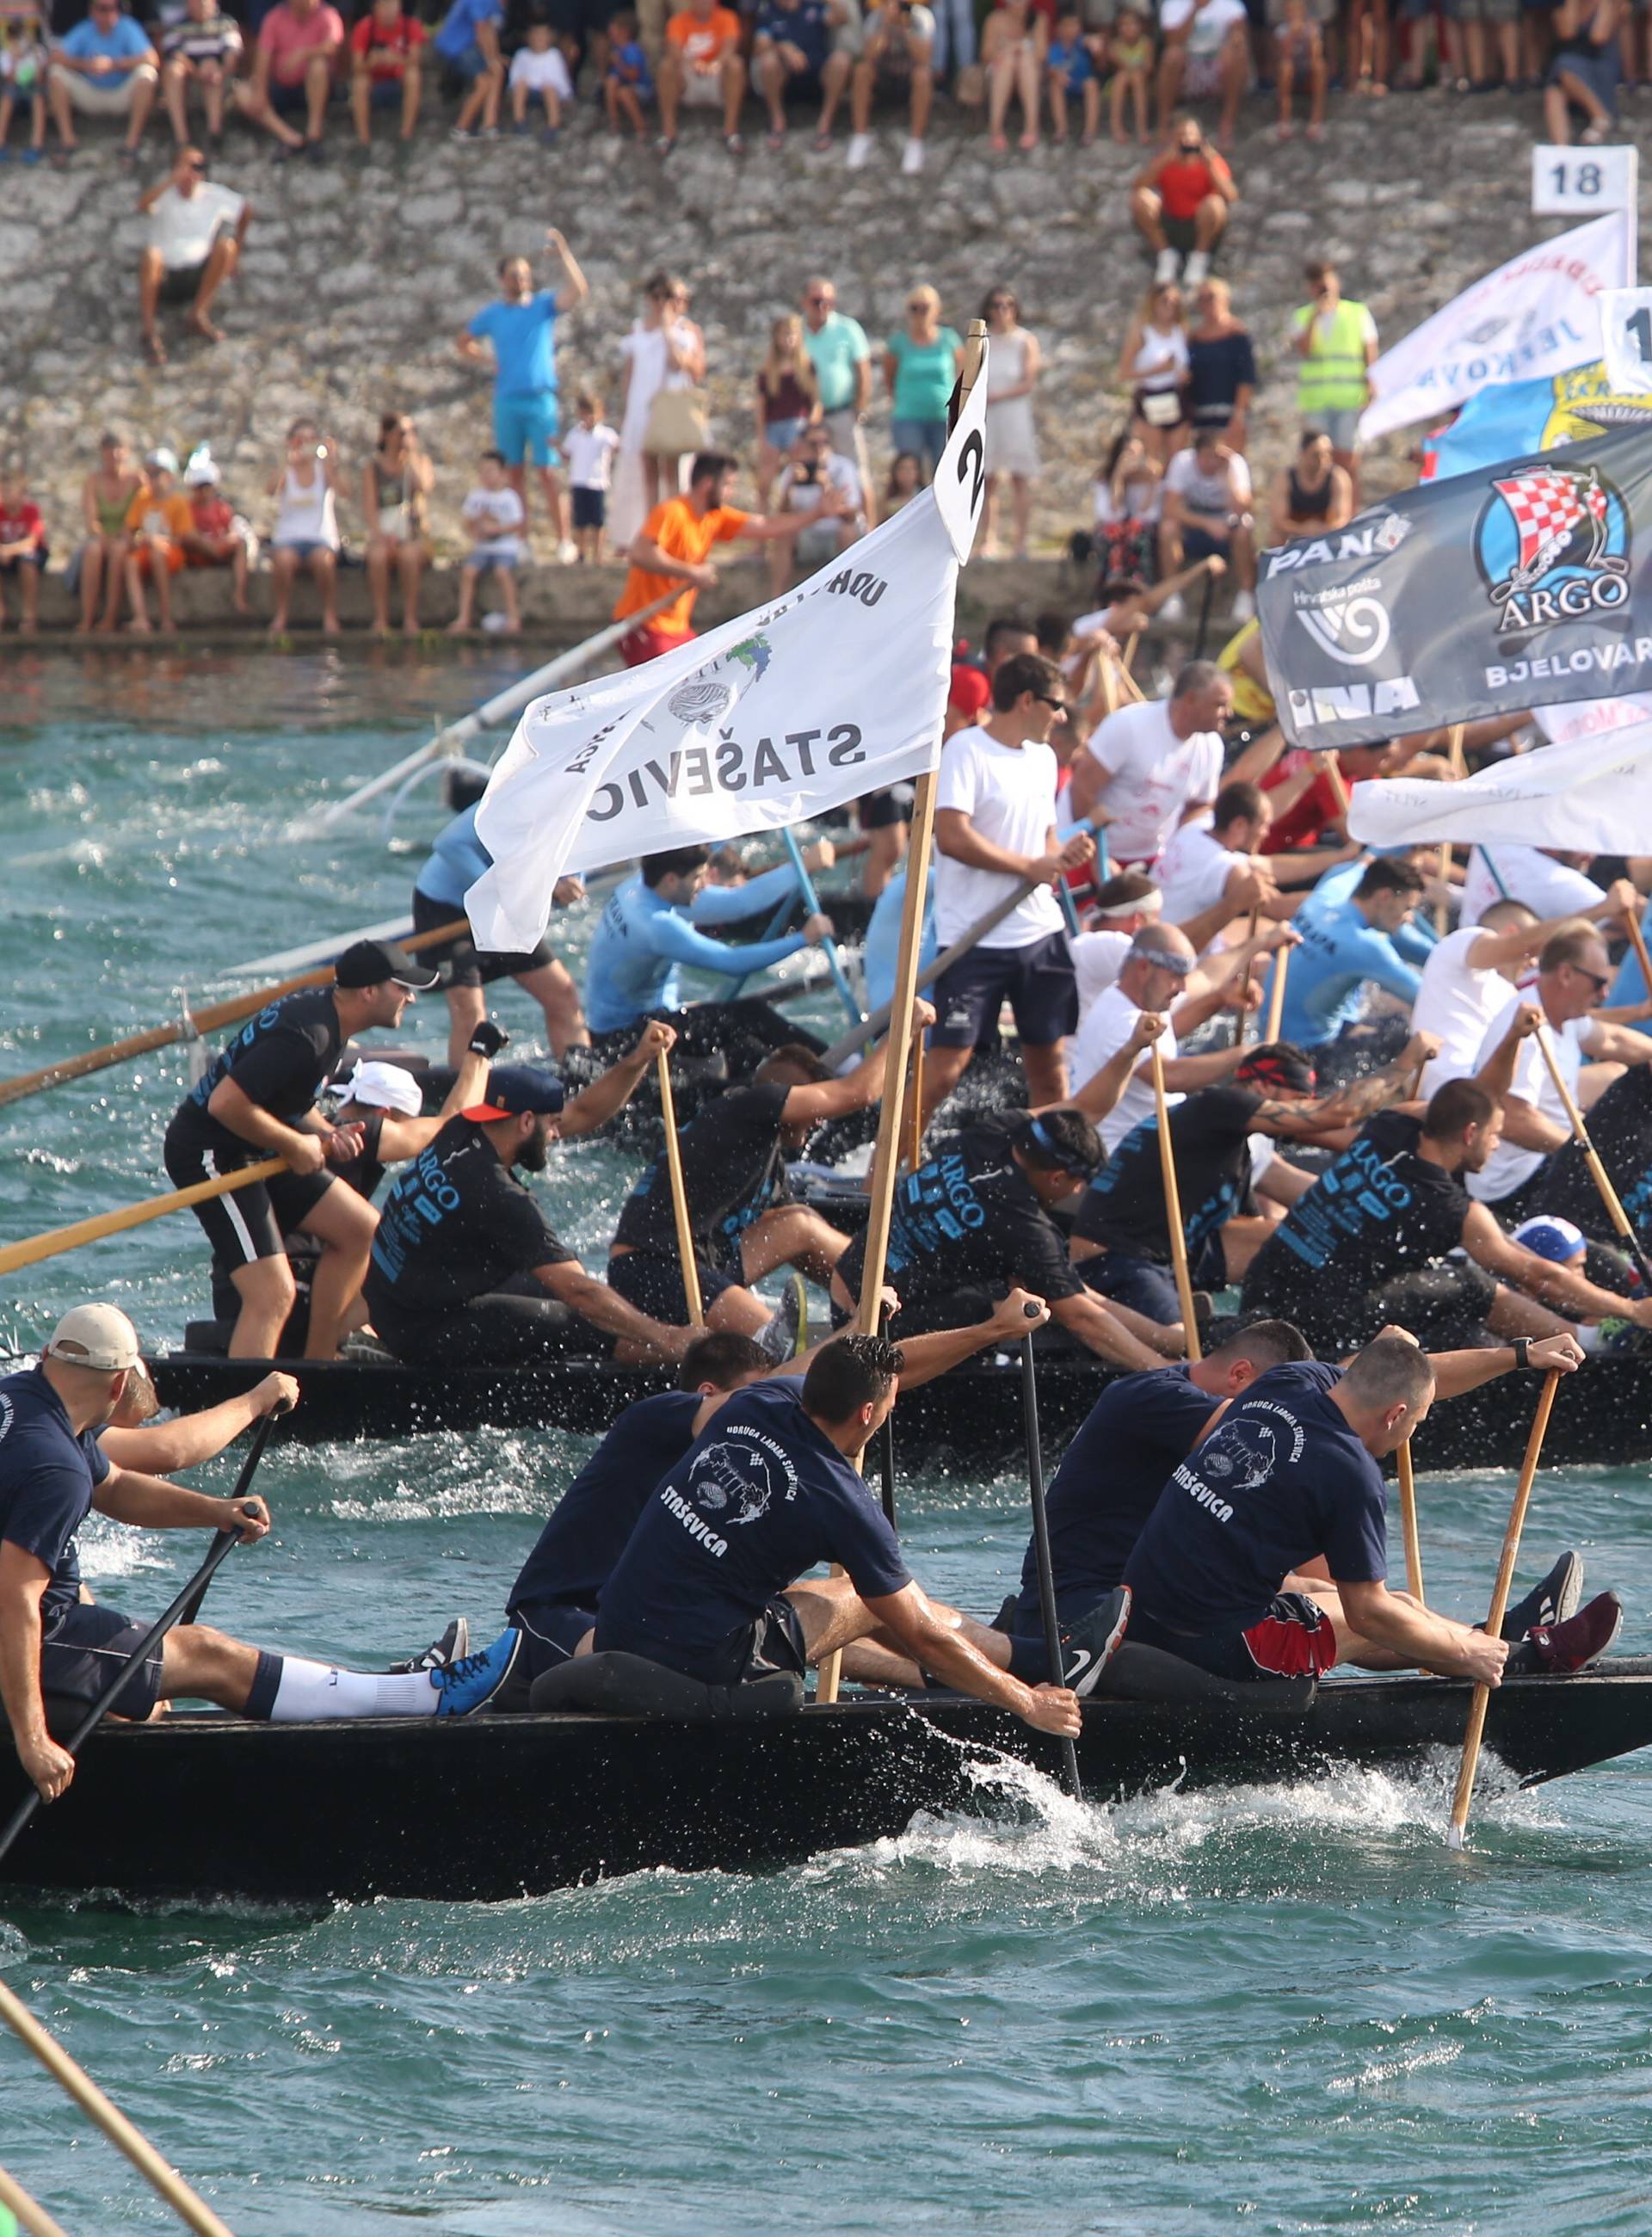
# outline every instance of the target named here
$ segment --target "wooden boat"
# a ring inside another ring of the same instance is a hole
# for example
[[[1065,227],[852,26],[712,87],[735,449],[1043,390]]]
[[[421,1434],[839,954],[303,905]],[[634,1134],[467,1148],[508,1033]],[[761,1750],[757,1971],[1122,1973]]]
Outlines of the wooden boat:
[[[1057,1746],[995,1709],[953,1695],[912,1700],[850,1697],[765,1723],[697,1725],[582,1713],[271,1725],[201,1712],[142,1726],[104,1726],[88,1743],[70,1792],[36,1818],[0,1870],[11,1885],[149,1899],[247,1898],[307,1904],[374,1897],[500,1900],[649,1868],[749,1870],[902,1833],[919,1811],[999,1815],[1017,1806],[990,1772],[1008,1757],[1057,1775]],[[1312,1778],[1343,1765],[1411,1772],[1460,1746],[1470,1693],[1465,1683],[1402,1676],[1222,1688],[1218,1699],[1094,1699],[1086,1703],[1079,1757],[1087,1797],[1097,1803],[1174,1784],[1213,1785]],[[1623,1659],[1576,1676],[1512,1679],[1491,1695],[1485,1746],[1522,1784],[1550,1781],[1652,1742],[1652,1658]],[[0,1813],[12,1808],[22,1777],[7,1749],[0,1761]]]
[[[308,1443],[401,1438],[421,1432],[544,1427],[599,1435],[633,1398],[668,1385],[664,1374],[616,1366],[602,1357],[572,1356],[524,1368],[415,1369],[379,1362],[278,1363],[301,1382],[302,1402],[275,1434]],[[908,1470],[956,1461],[979,1472],[1016,1463],[1023,1448],[1018,1360],[1002,1355],[983,1356],[902,1396],[894,1416],[897,1462]],[[1544,1453],[1548,1465],[1616,1465],[1652,1458],[1652,1354],[1599,1355],[1560,1384]],[[1415,1438],[1417,1465],[1430,1470],[1518,1467],[1530,1423],[1530,1402],[1511,1402],[1510,1384],[1501,1379],[1432,1409]],[[1049,1449],[1057,1456],[1111,1376],[1089,1353],[1059,1350],[1053,1339],[1040,1351],[1040,1410]],[[185,1349],[148,1361],[162,1405],[187,1411],[217,1402],[258,1381],[272,1363],[228,1360],[212,1351]]]

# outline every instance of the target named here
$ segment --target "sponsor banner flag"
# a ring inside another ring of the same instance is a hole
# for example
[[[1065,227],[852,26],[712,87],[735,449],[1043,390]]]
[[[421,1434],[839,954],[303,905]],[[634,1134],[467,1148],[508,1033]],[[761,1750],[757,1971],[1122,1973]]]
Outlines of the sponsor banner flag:
[[[1521,381],[1483,390],[1469,401],[1452,423],[1424,440],[1424,478],[1439,481],[1519,455],[1550,450],[1622,428],[1652,433],[1652,396],[1614,385],[1600,358],[1550,379]]]
[[[552,885],[565,871],[585,873],[657,851],[784,827],[935,767],[949,675],[958,560],[968,551],[981,495],[985,366],[928,489],[790,593],[631,671],[547,696],[526,709],[479,806],[476,828],[493,866],[466,894],[466,906],[479,947],[514,953],[532,949],[548,925]]]
[[[1474,284],[1376,360],[1370,372],[1372,399],[1362,414],[1358,432],[1363,442],[1449,410],[1488,387],[1548,377],[1600,357],[1601,349],[1600,295],[1622,285],[1628,268],[1629,216],[1617,210],[1526,250]]]
[[[1536,710],[1536,721],[1551,743],[1564,744],[1628,729],[1652,721],[1652,693],[1639,693],[1630,696],[1559,703]]]
[[[1652,850],[1652,723],[1640,727],[1538,749],[1497,762],[1457,784],[1403,778],[1370,780],[1352,786],[1347,826],[1351,837],[1371,847],[1447,842],[1484,845],[1497,841],[1589,854],[1642,854]]]
[[[1580,698],[1625,695],[1652,689],[1652,447],[1632,431],[1574,444],[1556,453],[1514,459],[1442,484],[1428,483],[1358,515],[1344,529],[1292,542],[1265,554],[1258,601],[1265,655],[1284,730],[1292,744],[1324,749]]]

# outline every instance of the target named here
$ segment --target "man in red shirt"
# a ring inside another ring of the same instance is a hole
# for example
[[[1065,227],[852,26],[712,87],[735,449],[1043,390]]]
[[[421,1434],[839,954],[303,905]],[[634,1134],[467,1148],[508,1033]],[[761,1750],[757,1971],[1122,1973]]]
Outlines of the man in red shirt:
[[[1155,285],[1175,282],[1184,256],[1188,260],[1181,275],[1186,286],[1198,286],[1207,277],[1213,252],[1224,233],[1238,195],[1232,172],[1223,156],[1207,142],[1196,118],[1183,113],[1173,117],[1166,146],[1139,175],[1130,195],[1132,221],[1156,253]]]
[[[13,462],[0,478],[0,577],[10,576],[19,580],[21,605],[20,632],[32,636],[36,630],[39,583],[48,556],[45,529],[39,510],[28,498],[26,483],[21,465]],[[0,627],[6,619],[3,594],[0,591]]]
[[[345,45],[345,27],[338,10],[324,0],[280,0],[264,17],[258,34],[250,82],[233,81],[232,94],[248,121],[264,126],[287,150],[318,154],[335,63]],[[301,112],[306,128],[301,135],[286,118]]]
[[[419,19],[403,12],[400,0],[373,0],[370,11],[360,18],[350,34],[350,102],[358,141],[363,147],[370,144],[370,110],[375,108],[400,109],[400,137],[405,142],[413,137],[419,110],[421,85],[421,50],[426,34]]]
[[[670,18],[657,74],[661,119],[660,150],[669,152],[676,141],[679,108],[683,105],[722,108],[725,145],[731,155],[743,154],[743,142],[738,129],[739,113],[746,86],[746,69],[739,50],[741,30],[739,16],[714,0],[689,0],[689,4]]]

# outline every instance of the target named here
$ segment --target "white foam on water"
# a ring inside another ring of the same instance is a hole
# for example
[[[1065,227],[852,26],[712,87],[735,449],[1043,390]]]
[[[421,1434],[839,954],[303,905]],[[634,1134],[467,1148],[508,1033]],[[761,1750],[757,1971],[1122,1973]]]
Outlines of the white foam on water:
[[[1345,2095],[1378,2089],[1427,2069],[1449,2066],[1460,2057],[1464,2045],[1456,2042],[1432,2042],[1384,2060],[1369,2062],[1355,2075],[1332,2077],[1325,2085],[1328,2095]]]
[[[82,1568],[91,1583],[166,1568],[168,1564],[151,1534],[93,1514],[79,1533],[78,1547]]]

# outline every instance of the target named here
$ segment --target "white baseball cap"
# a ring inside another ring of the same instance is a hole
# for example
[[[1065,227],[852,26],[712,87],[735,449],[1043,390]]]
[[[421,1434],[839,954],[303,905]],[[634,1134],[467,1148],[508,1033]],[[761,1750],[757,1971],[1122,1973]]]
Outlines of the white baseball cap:
[[[423,1096],[415,1078],[401,1066],[385,1062],[365,1059],[359,1061],[347,1086],[347,1099],[408,1116],[420,1116],[423,1107]]]
[[[110,1304],[93,1303],[74,1307],[60,1319],[47,1346],[46,1355],[69,1365],[112,1373],[130,1369],[140,1363],[140,1345],[135,1329],[125,1314]]]

